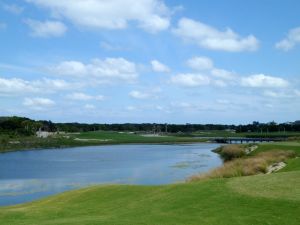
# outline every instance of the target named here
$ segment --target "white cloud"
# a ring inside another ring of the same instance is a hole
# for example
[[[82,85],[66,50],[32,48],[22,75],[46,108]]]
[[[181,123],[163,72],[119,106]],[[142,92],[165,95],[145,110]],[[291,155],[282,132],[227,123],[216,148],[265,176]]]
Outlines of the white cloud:
[[[130,50],[130,48],[121,46],[120,45],[114,44],[107,42],[104,41],[100,42],[100,47],[105,50],[110,51],[126,51]]]
[[[156,60],[153,60],[151,61],[152,69],[155,73],[156,72],[163,73],[167,73],[171,71],[169,67],[160,62]]]
[[[55,105],[55,102],[53,100],[46,98],[42,98],[38,97],[36,98],[25,98],[23,102],[23,105],[29,107],[33,109],[39,110],[43,110],[43,109],[51,107]]]
[[[50,9],[51,13],[58,18],[61,17],[68,19],[73,23],[80,26],[94,28],[117,29],[123,29],[127,27],[129,22],[137,22],[138,27],[150,32],[155,32],[167,29],[170,24],[170,20],[171,10],[166,6],[162,0],[138,0],[140,1],[132,0],[88,0],[90,1],[80,0],[75,1],[71,0],[28,0],[26,1]]]
[[[232,80],[236,78],[236,75],[232,72],[222,69],[217,69],[215,68],[211,70],[211,74],[216,77],[221,79],[228,80]]]
[[[184,73],[178,74],[170,78],[171,83],[176,84],[180,86],[187,87],[193,87],[205,85],[211,85],[219,87],[225,87],[230,84],[234,84],[234,80],[238,76],[229,71],[221,69],[214,68],[214,63],[210,58],[201,56],[202,57],[195,57],[188,59],[186,65],[192,69],[196,72],[188,73]],[[197,73],[199,71],[204,71],[205,75]]]
[[[78,77],[85,76],[88,74],[88,70],[87,67],[92,67],[87,65],[86,65],[81,62],[77,61],[63,61],[57,65],[50,68],[50,72],[56,73],[56,74],[60,75],[73,76]]]
[[[75,92],[66,96],[69,99],[77,101],[83,101],[96,100],[100,101],[104,100],[104,96],[100,95],[94,96],[79,92]]]
[[[263,88],[261,87],[274,88],[283,88],[288,86],[289,84],[289,82],[281,78],[277,77],[269,76],[262,74],[256,74],[250,76],[241,78],[241,85],[246,87]]]
[[[31,92],[36,92],[38,89],[32,85],[31,84],[29,81],[26,81],[22,79],[16,78],[12,78],[8,79],[4,78],[0,78],[0,94],[13,94]]]
[[[300,91],[299,91],[295,89],[286,89],[277,91],[269,90],[265,90],[263,93],[264,96],[274,98],[295,98],[300,96]]]
[[[96,108],[94,105],[90,104],[86,104],[85,106],[84,104],[84,108],[88,110],[92,110]]]
[[[230,29],[228,27],[225,31],[221,31],[215,28],[201,22],[186,18],[182,18],[178,23],[178,27],[175,29],[173,29],[173,33],[188,42],[194,43],[201,47],[213,50],[219,50],[233,52],[250,51],[254,51],[258,49],[259,43],[257,39],[252,35],[246,37],[242,37]]]
[[[192,57],[194,58],[190,58],[187,62],[187,65],[191,68],[195,70],[209,70],[213,68],[213,63],[211,59],[207,57]]]
[[[296,27],[298,28],[291,29],[287,35],[287,37],[279,42],[277,43],[276,43],[275,47],[278,49],[286,51],[290,50],[295,47],[295,45],[299,44],[300,42],[300,27]]]
[[[15,4],[4,4],[3,7],[3,9],[9,12],[17,15],[22,13],[24,10],[24,8]]]
[[[60,90],[65,90],[73,88],[73,86],[65,81],[63,80],[56,79],[52,80],[52,79],[45,78],[38,80],[29,81],[18,78],[0,78],[0,94],[5,95],[18,95],[28,93],[49,93],[54,92]]]
[[[151,94],[143,92],[138,91],[134,90],[136,91],[131,91],[129,94],[130,97],[137,99],[146,99],[151,98]]]
[[[50,72],[54,73],[58,75],[63,75],[77,77],[83,77],[86,79],[95,79],[107,81],[116,79],[126,81],[134,81],[138,76],[137,69],[135,63],[128,61],[123,58],[107,58],[103,60],[101,59],[95,59],[89,64],[85,64],[81,62],[77,61],[65,61],[60,63],[56,66],[50,68]]]
[[[205,76],[206,75],[188,73],[186,74],[180,74],[176,75],[171,78],[171,83],[181,86],[186,87],[195,87],[199,86],[208,85],[210,84],[210,80],[209,77]]]
[[[62,22],[58,21],[50,21],[48,20],[43,22],[35,20],[30,19],[26,19],[24,22],[30,27],[31,31],[30,35],[34,37],[40,37],[44,38],[51,37],[60,37],[64,35],[67,30],[67,28]]]
[[[129,111],[134,111],[138,109],[134,106],[127,106],[125,109]]]
[[[269,90],[266,90],[263,92],[264,96],[268,97],[277,98],[290,97],[292,97],[282,92],[277,92]]]
[[[77,85],[71,84],[63,80],[59,79],[55,79],[43,78],[44,79],[32,81],[32,86],[40,90],[40,91],[49,92],[54,92],[58,90],[66,90],[74,88],[76,88]]]

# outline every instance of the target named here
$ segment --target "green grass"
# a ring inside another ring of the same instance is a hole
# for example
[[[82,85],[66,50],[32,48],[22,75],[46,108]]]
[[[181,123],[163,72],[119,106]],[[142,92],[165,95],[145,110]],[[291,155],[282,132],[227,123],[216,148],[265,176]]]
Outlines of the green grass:
[[[95,132],[85,132],[78,134],[58,135],[54,137],[44,138],[38,138],[34,136],[28,137],[17,137],[8,139],[5,144],[0,144],[0,152],[5,152],[10,151],[32,149],[57,148],[71,147],[82,146],[103,145],[108,144],[122,144],[145,143],[151,144],[172,143],[188,143],[203,142],[207,140],[201,138],[187,137],[165,136],[146,137],[136,134],[127,133],[123,133],[104,131],[97,131]],[[69,135],[69,138],[64,137]],[[76,138],[80,139],[82,140],[76,140]]]
[[[270,199],[282,199],[296,201],[300,202],[300,171],[292,171],[294,172],[282,173],[278,173],[270,175],[261,175],[244,177],[232,179],[226,184],[235,191],[242,194],[251,196],[256,197],[258,196]]]
[[[263,137],[273,138],[280,137],[298,137],[300,136],[300,132],[289,132],[291,131],[285,132],[267,132],[269,133],[263,132],[245,132],[237,133],[229,131],[223,130],[213,130],[211,131],[198,131],[191,133],[195,136],[202,137],[250,137],[248,138]]]
[[[163,136],[145,136],[137,134],[129,133],[110,132],[108,131],[98,131],[94,132],[85,132],[74,136],[77,138],[84,139],[107,139],[106,143],[163,143],[190,142],[196,142],[203,141],[203,139],[198,139],[193,137]]]

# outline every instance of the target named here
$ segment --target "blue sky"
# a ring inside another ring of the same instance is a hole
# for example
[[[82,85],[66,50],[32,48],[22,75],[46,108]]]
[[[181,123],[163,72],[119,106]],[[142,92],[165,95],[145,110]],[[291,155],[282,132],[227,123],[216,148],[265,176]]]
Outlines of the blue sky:
[[[13,1],[1,0],[0,7],[0,116],[16,115],[59,122],[88,122],[111,123],[138,122],[199,123],[250,123],[255,120],[266,122],[274,120],[278,122],[294,121],[300,119],[300,19],[299,14],[300,2],[296,0],[255,0],[251,1],[225,0],[182,1],[178,0],[89,0],[17,0]]]

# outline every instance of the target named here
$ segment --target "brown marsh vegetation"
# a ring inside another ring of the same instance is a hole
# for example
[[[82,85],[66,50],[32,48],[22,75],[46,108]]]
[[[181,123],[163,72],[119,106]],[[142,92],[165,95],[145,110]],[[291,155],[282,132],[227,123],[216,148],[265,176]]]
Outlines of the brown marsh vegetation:
[[[262,173],[266,173],[269,165],[280,162],[283,162],[290,158],[296,157],[296,152],[292,151],[272,150],[274,151],[262,152],[252,156],[237,158],[230,161],[226,161],[223,165],[204,174],[199,175],[195,175],[189,178],[188,181],[194,181],[211,178],[224,178],[253,175]],[[238,152],[240,152],[240,147],[231,148],[230,153],[234,148]]]

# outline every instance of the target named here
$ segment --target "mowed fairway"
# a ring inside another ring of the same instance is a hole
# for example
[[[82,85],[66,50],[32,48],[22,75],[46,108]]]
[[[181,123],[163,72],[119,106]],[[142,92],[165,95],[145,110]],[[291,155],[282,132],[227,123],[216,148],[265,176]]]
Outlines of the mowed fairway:
[[[83,132],[79,134],[73,136],[81,140],[102,141],[102,144],[116,144],[137,143],[176,143],[185,142],[189,143],[196,142],[203,142],[206,140],[193,137],[189,137],[167,136],[162,136],[148,135],[150,136],[145,135],[145,136],[137,134],[121,132],[100,131],[96,131],[94,132]]]
[[[97,186],[68,192],[31,203],[9,207],[2,207],[0,211],[0,224],[15,225],[24,224],[28,225],[61,224],[96,225],[100,224],[127,225],[141,224],[148,225],[187,225],[192,224],[225,225],[240,224],[251,225],[255,224],[272,225],[288,225],[299,224],[300,218],[300,171],[296,169],[299,163],[295,158],[291,167],[287,166],[285,171],[267,175],[260,175],[222,179],[205,180],[197,182],[158,186],[137,186],[121,185]],[[270,150],[275,147],[271,145],[261,145],[257,152]],[[286,146],[276,145],[276,149],[290,149]],[[299,145],[291,147],[299,153]]]

